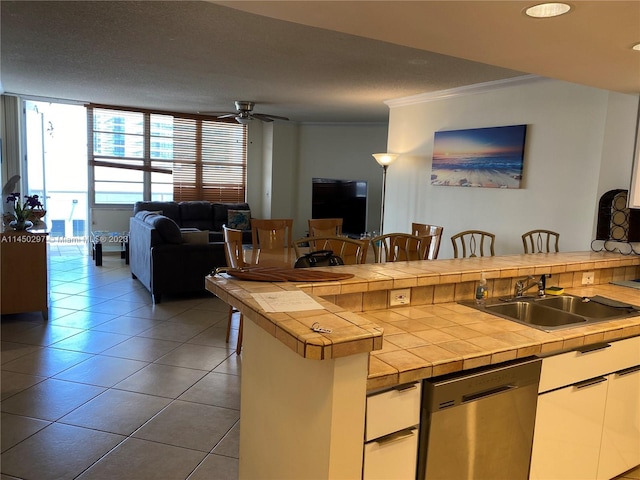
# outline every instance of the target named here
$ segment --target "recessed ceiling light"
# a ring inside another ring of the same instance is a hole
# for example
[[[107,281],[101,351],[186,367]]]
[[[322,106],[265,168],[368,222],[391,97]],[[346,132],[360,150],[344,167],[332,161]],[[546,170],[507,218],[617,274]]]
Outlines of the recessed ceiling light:
[[[525,10],[525,14],[531,17],[538,18],[545,18],[558,16],[566,13],[570,11],[571,6],[565,3],[543,3],[528,8]]]
[[[640,43],[636,44],[632,47],[633,50],[640,51]]]

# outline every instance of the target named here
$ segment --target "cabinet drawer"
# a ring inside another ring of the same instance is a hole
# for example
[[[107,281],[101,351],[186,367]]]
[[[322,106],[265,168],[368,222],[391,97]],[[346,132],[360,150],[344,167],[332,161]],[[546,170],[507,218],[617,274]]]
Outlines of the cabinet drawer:
[[[414,383],[399,386],[381,393],[371,395],[367,397],[365,441],[367,441],[393,433],[420,424],[421,383]]]
[[[539,391],[540,393],[579,382],[616,371],[631,367],[640,363],[640,336],[619,341],[588,346],[569,352],[549,357],[543,359]]]
[[[365,444],[364,453],[363,480],[415,480],[416,476],[417,453],[418,449],[418,427],[401,431]]]

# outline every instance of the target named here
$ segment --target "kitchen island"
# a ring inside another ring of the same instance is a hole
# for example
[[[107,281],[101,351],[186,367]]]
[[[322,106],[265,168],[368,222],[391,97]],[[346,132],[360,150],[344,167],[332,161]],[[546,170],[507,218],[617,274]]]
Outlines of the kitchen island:
[[[516,279],[532,275],[551,274],[547,284],[565,287],[567,293],[589,296],[598,294],[633,304],[640,304],[640,290],[612,285],[612,281],[640,278],[640,257],[601,252],[572,252],[566,253],[523,255],[330,267],[355,274],[353,278],[336,282],[306,283],[264,283],[240,281],[225,276],[207,277],[207,289],[242,312],[245,318],[241,415],[240,478],[361,478],[366,394],[377,390],[445,374],[537,355],[556,353],[582,346],[640,335],[640,317],[545,332],[460,305],[456,301],[471,299],[481,275],[487,277],[490,296],[511,295]],[[312,295],[324,308],[305,312],[269,313],[262,310],[251,294],[299,289]],[[411,293],[409,306],[389,307],[391,291],[407,288]],[[593,273],[594,284],[582,286],[583,273]],[[310,328],[316,322],[333,333],[316,333]]]

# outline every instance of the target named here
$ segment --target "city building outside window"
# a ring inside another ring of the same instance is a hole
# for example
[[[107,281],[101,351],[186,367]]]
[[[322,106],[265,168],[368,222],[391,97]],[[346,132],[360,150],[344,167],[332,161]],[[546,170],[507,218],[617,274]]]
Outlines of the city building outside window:
[[[246,181],[247,128],[233,121],[223,121],[200,116],[171,113],[125,110],[120,108],[89,105],[87,109],[88,127],[88,151],[94,189],[93,206],[131,204],[141,200],[169,201],[202,200],[225,202],[245,202]]]

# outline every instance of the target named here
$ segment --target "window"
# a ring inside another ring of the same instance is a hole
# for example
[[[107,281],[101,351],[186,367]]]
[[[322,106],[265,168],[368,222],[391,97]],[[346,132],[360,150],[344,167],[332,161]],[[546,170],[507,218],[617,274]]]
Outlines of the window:
[[[131,204],[140,200],[204,200],[226,202],[244,202],[246,185],[246,127],[233,121],[222,121],[200,116],[191,116],[183,114],[125,110],[112,107],[88,106],[89,163],[93,168],[94,204]]]
[[[52,237],[65,237],[66,230],[65,225],[66,224],[65,220],[51,220],[51,226],[48,234]]]
[[[72,222],[72,226],[73,236],[76,237],[82,237],[86,235],[85,228],[85,221],[82,219],[73,219]]]

